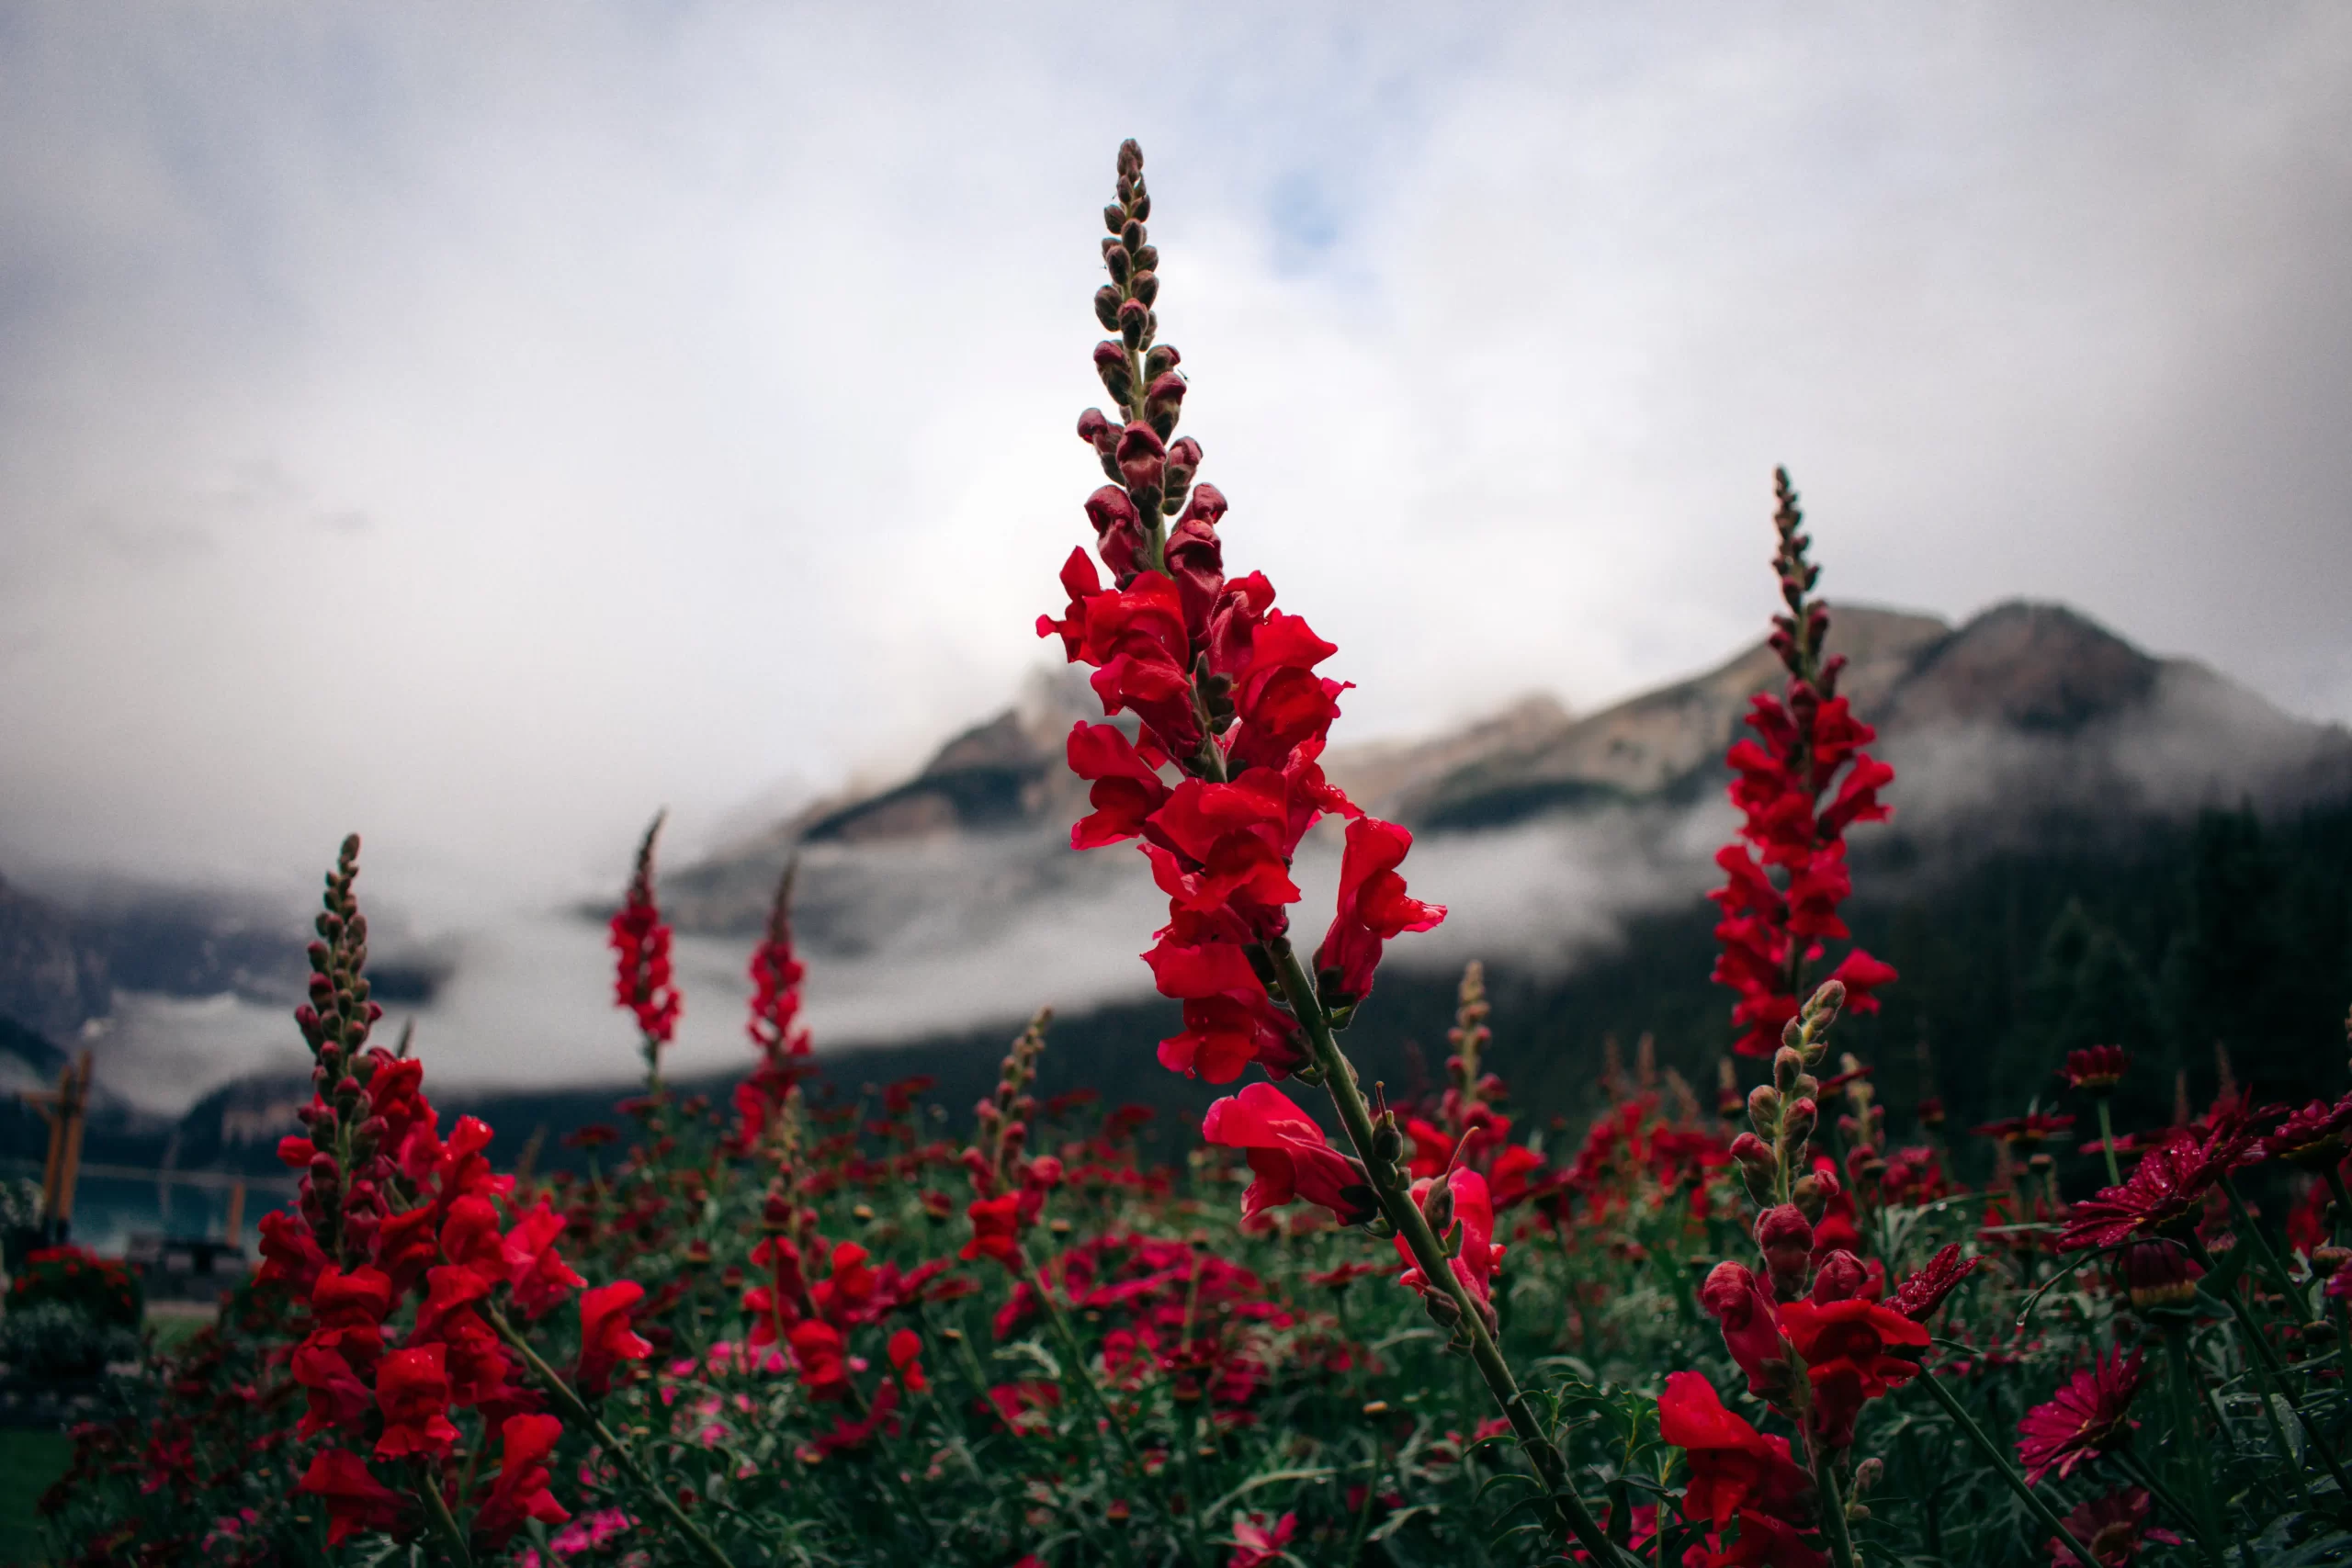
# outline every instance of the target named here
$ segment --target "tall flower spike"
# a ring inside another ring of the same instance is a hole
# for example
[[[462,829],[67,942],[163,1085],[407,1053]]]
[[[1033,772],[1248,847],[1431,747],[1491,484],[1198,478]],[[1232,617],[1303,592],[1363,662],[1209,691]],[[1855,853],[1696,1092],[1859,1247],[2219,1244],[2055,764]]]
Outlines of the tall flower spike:
[[[616,1003],[633,1013],[639,1031],[650,1082],[659,1086],[661,1053],[673,1039],[682,1002],[672,974],[672,930],[662,920],[653,890],[654,852],[667,812],[658,813],[644,834],[623,904],[610,923],[610,944],[616,955]]]
[[[1732,1012],[1739,1055],[1770,1056],[1781,1028],[1797,1011],[1810,965],[1824,955],[1824,943],[1850,936],[1837,909],[1850,889],[1843,834],[1855,823],[1885,819],[1891,813],[1878,795],[1894,778],[1893,769],[1861,750],[1876,735],[1836,692],[1844,659],[1822,655],[1830,619],[1826,604],[1813,594],[1820,569],[1810,561],[1801,510],[1785,469],[1775,469],[1775,567],[1784,607],[1768,640],[1789,677],[1783,694],[1758,694],[1746,722],[1756,734],[1735,742],[1726,759],[1736,775],[1728,793],[1744,816],[1737,840],[1715,857],[1728,881],[1709,896],[1722,912],[1716,933],[1721,949],[1713,977],[1740,994]],[[1876,1010],[1875,990],[1897,978],[1892,968],[1853,946],[1833,971],[1856,1013]]]

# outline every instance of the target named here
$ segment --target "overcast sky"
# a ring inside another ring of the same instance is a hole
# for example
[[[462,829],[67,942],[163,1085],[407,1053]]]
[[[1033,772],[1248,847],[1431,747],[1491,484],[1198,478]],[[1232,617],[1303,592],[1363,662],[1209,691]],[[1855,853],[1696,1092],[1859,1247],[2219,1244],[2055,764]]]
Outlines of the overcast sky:
[[[1425,729],[1541,687],[1587,707],[1714,660],[1758,634],[1770,606],[1769,469],[1785,460],[1806,494],[1831,594],[1963,615],[2010,595],[2065,599],[2153,649],[2205,658],[2304,716],[2352,716],[2352,7],[2081,6],[1385,6],[1131,10],[1089,6],[6,5],[0,16],[0,864],[269,882],[310,874],[356,826],[393,887],[559,892],[617,875],[642,818],[666,801],[689,848],[750,803],[902,763],[1004,700],[1041,654],[1030,630],[1098,477],[1070,427],[1089,402],[1099,219],[1122,135],[1147,146],[1165,286],[1159,315],[1194,379],[1185,415],[1229,498],[1227,563],[1262,569],[1341,650],[1349,739]]]

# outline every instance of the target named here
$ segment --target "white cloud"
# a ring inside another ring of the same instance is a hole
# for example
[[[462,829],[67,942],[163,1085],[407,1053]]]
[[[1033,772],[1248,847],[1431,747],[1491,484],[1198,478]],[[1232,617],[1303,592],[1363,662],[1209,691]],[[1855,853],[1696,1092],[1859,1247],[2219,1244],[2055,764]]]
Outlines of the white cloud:
[[[650,807],[673,805],[685,839],[757,790],[911,755],[1012,688],[1091,474],[1069,426],[1088,400],[1094,222],[1119,135],[1146,141],[1167,260],[1166,330],[1197,378],[1188,415],[1234,505],[1229,547],[1340,644],[1354,735],[1430,726],[1537,683],[1588,704],[1713,659],[1761,625],[1769,466],[1789,460],[1812,505],[1832,592],[1961,614],[2014,592],[2068,599],[2161,649],[2201,653],[2301,711],[2352,716],[2345,446],[2352,324],[2339,285],[2352,244],[2352,20],[2325,6],[2223,19],[2146,10],[1676,11],[1227,9],[1136,36],[1098,7],[1027,13],[712,6],[17,11],[0,55],[0,860],[290,881],[359,825],[385,895],[439,908],[611,880]]]

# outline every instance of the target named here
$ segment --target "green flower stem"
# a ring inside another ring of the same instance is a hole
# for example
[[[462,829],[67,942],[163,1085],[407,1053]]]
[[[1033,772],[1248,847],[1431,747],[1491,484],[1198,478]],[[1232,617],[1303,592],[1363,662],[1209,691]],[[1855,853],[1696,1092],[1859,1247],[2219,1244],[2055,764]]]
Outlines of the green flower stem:
[[[2094,1568],[2098,1561],[2089,1549],[2082,1544],[2046,1499],[2039,1495],[2005,1454],[1982,1429],[1958,1400],[1931,1371],[1924,1371],[1913,1382],[1926,1387],[1985,1461],[1994,1467],[2012,1491],[2069,1550],[2084,1568]]]
[[[1544,1487],[1556,1524],[1599,1562],[1641,1568],[1640,1561],[1612,1544],[1574,1491],[1565,1461],[1544,1431],[1475,1303],[1451,1267],[1451,1260],[1392,1164],[1374,1156],[1374,1130],[1353,1068],[1337,1043],[1312,984],[1287,938],[1277,938],[1266,945],[1286,999],[1306,1031],[1316,1064],[1384,1214],[1407,1245],[1431,1290],[1442,1290],[1453,1306],[1473,1360]]]
[[[2296,1470],[2300,1480],[2301,1469],[2280,1431],[2269,1397],[2271,1382],[2308,1436],[2317,1439],[2318,1431],[2305,1415],[2288,1382],[2285,1369],[2233,1286],[2221,1295],[2249,1346],[2249,1368],[2256,1370],[2256,1382],[2263,1394],[2263,1405],[2286,1461]],[[2339,1505],[2352,1499],[2352,1479],[2327,1442],[2316,1439],[2306,1446],[2316,1451],[2338,1487]],[[2215,1266],[2211,1254],[2192,1234],[2186,1240],[2195,1258],[2211,1274]]]
[[[1016,1252],[1025,1280],[1036,1294],[1070,1364],[1070,1376],[1083,1387],[1130,1469],[1140,1481],[1146,1473],[1141,1456],[1088,1367],[1086,1353],[1042,1272],[1023,1244],[1016,1242]],[[1186,1515],[1187,1556],[1195,1562],[1204,1562],[1197,1506]]]
[[[570,1419],[589,1428],[616,1462],[687,1538],[705,1561],[718,1568],[736,1568],[717,1542],[684,1511],[666,1487],[657,1483],[630,1450],[616,1435],[607,1428],[561,1375],[554,1371],[495,1309],[485,1306],[481,1309],[494,1330],[520,1356]]]
[[[1819,1448],[1813,1452],[1813,1475],[1822,1499],[1822,1530],[1836,1568],[1856,1568],[1857,1562],[1843,1493],[1838,1483],[1834,1452]],[[1808,1449],[1815,1449],[1808,1433]]]
[[[2103,1142],[2103,1150],[2110,1186],[2121,1186],[2123,1179],[2116,1150],[2109,1109],[2109,1097],[2104,1092],[2096,1097],[2097,1111]]]
[[[2238,1230],[2250,1240],[2273,1289],[2292,1304],[2299,1316],[2307,1314],[2308,1304],[2301,1292],[2294,1287],[2281,1260],[2259,1228],[2232,1183],[2225,1179],[2221,1184]]]
[[[416,1465],[419,1495],[424,1503],[435,1526],[447,1540],[454,1562],[461,1568],[471,1568],[472,1562],[465,1531],[456,1519],[442,1495],[438,1479],[430,1461],[420,1459]]]
[[[2214,1512],[2208,1471],[2195,1451],[2199,1445],[2196,1411],[2198,1404],[2187,1323],[2177,1318],[2168,1318],[2163,1325],[2167,1347],[2168,1386],[2174,1431],[2173,1455],[2175,1463],[2188,1472],[2199,1527],[2194,1532],[2210,1562],[2220,1568],[2222,1561],[2219,1547],[2222,1533]]]

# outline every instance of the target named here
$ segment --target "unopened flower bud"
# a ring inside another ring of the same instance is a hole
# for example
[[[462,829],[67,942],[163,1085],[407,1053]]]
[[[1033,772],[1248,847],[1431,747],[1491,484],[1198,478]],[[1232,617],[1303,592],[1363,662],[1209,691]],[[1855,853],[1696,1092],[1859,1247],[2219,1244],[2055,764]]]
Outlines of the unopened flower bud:
[[[1442,1238],[1451,1227],[1453,1217],[1453,1200],[1450,1184],[1442,1179],[1431,1182],[1420,1201],[1420,1211],[1434,1234]]]
[[[1751,1125],[1759,1136],[1767,1138],[1778,1137],[1782,1110],[1782,1102],[1781,1093],[1770,1085],[1758,1085],[1748,1094],[1747,1104]]]
[[[1138,300],[1130,299],[1122,304],[1117,311],[1115,329],[1130,350],[1140,349],[1150,316],[1148,309]]]
[[[2121,1271],[2130,1303],[2138,1309],[2183,1305],[2196,1299],[2197,1281],[2205,1271],[2181,1247],[2166,1238],[2134,1242],[2124,1248],[2121,1258]]]
[[[1803,1054],[1793,1047],[1783,1045],[1776,1051],[1773,1062],[1774,1083],[1784,1094],[1792,1092],[1798,1077],[1803,1075],[1804,1064]]]
[[[1121,343],[1110,339],[1097,344],[1093,356],[1098,374],[1109,396],[1116,402],[1124,404],[1133,386],[1125,350]]]
[[[1146,271],[1136,273],[1133,276],[1128,286],[1130,294],[1148,307],[1155,303],[1159,288],[1158,277],[1156,272]]]
[[[2310,1263],[2312,1273],[2321,1279],[2330,1279],[2348,1263],[2352,1263],[2352,1249],[2333,1246],[2323,1246],[2313,1249],[2310,1255]]]
[[[1174,346],[1165,344],[1156,344],[1146,353],[1144,364],[1145,376],[1148,383],[1175,368],[1181,364],[1181,356]]]
[[[1104,240],[1102,249],[1103,260],[1110,276],[1115,284],[1124,285],[1129,276],[1132,258],[1129,252],[1114,238]]]
[[[1158,260],[1156,246],[1147,244],[1133,252],[1133,265],[1136,272],[1156,272]]]
[[[1780,1204],[1765,1211],[1758,1218],[1754,1234],[1779,1300],[1794,1301],[1804,1292],[1814,1238],[1813,1225],[1793,1204]]]
[[[1186,389],[1186,383],[1182,376],[1172,371],[1153,379],[1147,390],[1145,419],[1163,440],[1172,434]]]
[[[1812,1292],[1812,1301],[1820,1305],[1850,1299],[1861,1292],[1867,1278],[1864,1267],[1849,1250],[1837,1249],[1825,1258],[1815,1272]]]
[[[1853,1477],[1853,1492],[1858,1497],[1877,1485],[1883,1477],[1885,1467],[1883,1460],[1875,1455],[1863,1460],[1856,1467]]]
[[[1122,303],[1119,291],[1115,287],[1106,285],[1097,289],[1094,298],[1094,307],[1098,321],[1107,331],[1117,331],[1119,311]]]
[[[1817,1123],[1817,1105],[1810,1096],[1801,1096],[1787,1105],[1782,1120],[1782,1127],[1787,1139],[1792,1145],[1801,1144],[1810,1137]]]
[[[1120,233],[1126,221],[1126,214],[1122,203],[1105,204],[1102,212],[1106,231],[1114,235]]]
[[[1120,244],[1131,254],[1140,251],[1146,243],[1146,231],[1141,220],[1130,220],[1124,223],[1119,231]]]
[[[1811,1221],[1817,1223],[1826,1210],[1827,1201],[1842,1190],[1834,1176],[1817,1170],[1799,1178],[1792,1185],[1792,1199]]]
[[[1423,1294],[1423,1305],[1427,1315],[1441,1325],[1450,1328],[1456,1326],[1460,1321],[1460,1311],[1450,1293],[1432,1287]]]
[[[1132,138],[1124,140],[1117,152],[1117,172],[1124,178],[1132,179],[1140,175],[1144,164],[1144,156],[1138,141]]]
[[[1371,1155],[1374,1163],[1383,1167],[1393,1166],[1400,1157],[1403,1151],[1403,1135],[1393,1111],[1384,1115],[1374,1123]]]

